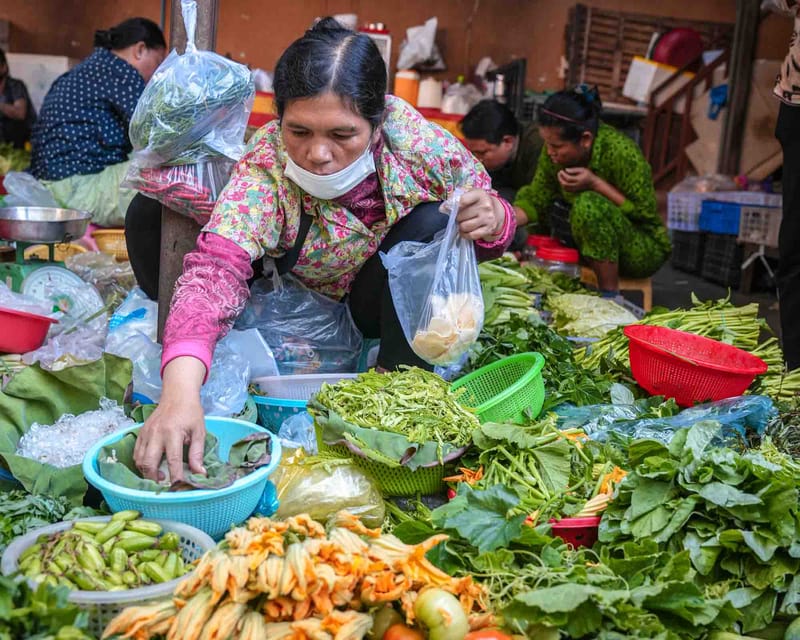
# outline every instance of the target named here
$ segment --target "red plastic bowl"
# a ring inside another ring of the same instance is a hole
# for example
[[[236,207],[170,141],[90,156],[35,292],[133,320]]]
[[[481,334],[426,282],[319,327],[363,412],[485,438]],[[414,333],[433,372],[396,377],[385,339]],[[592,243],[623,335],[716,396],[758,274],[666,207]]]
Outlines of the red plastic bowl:
[[[549,521],[551,525],[551,534],[561,538],[567,543],[577,548],[578,546],[590,547],[597,541],[599,530],[599,526],[601,519],[600,515],[590,517],[581,517],[563,518],[558,520],[552,519]]]
[[[56,319],[0,307],[0,352],[20,354],[38,349],[44,342],[51,324],[56,323]]]
[[[719,341],[689,333],[660,326],[630,325],[622,329],[630,341],[630,365],[633,376],[639,385],[652,394],[673,398],[681,406],[688,407],[698,402],[719,400],[740,395],[749,387],[755,376],[767,372],[767,364],[759,358],[745,351]]]

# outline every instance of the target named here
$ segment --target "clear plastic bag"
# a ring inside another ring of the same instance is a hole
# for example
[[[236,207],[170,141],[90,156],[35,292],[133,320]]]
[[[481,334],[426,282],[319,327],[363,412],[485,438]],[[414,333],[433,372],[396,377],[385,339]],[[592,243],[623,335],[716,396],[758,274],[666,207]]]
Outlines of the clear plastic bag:
[[[226,336],[216,344],[208,378],[201,390],[200,396],[205,415],[227,416],[239,414],[243,409],[248,396],[248,386],[250,378],[250,371],[249,362],[231,347]]]
[[[100,252],[85,252],[66,257],[65,266],[87,283],[93,285],[101,295],[103,301],[110,311],[116,309],[136,286],[136,282],[130,262],[118,262],[111,254]]]
[[[130,137],[134,148],[133,163],[141,167],[153,167],[165,164],[187,164],[197,162],[205,158],[223,156],[237,160],[243,149],[245,130],[255,94],[255,88],[252,73],[247,67],[210,51],[198,50],[195,44],[195,32],[197,21],[197,6],[195,0],[180,0],[187,38],[186,53],[180,54],[173,50],[158,68],[149,82],[138,102],[130,123]]]
[[[282,446],[286,449],[297,449],[302,448],[308,455],[316,455],[318,451],[318,446],[314,426],[313,419],[307,411],[294,415],[284,420],[279,430],[278,435],[281,440]]]
[[[18,206],[30,206],[59,207],[50,191],[38,180],[28,173],[24,172],[10,172],[5,175],[3,185],[7,193],[2,204],[7,207]]]
[[[484,308],[476,255],[473,242],[460,236],[456,220],[461,191],[457,190],[442,206],[442,211],[450,216],[447,227],[432,243],[400,242],[387,252],[379,254],[388,272],[390,289],[395,308],[406,338],[416,354],[430,364],[448,366],[457,363],[477,339],[483,325]]]
[[[204,226],[208,221],[219,195],[229,180],[234,162],[226,157],[205,160],[195,163],[175,166],[167,165],[156,167],[142,167],[132,162],[122,186],[135,189],[142,194],[152,198],[174,211],[190,218]]]
[[[253,285],[249,302],[234,327],[240,330],[255,328],[259,330],[273,353],[280,374],[351,373],[356,371],[362,347],[362,336],[353,322],[348,306],[309,289],[293,276],[287,274],[281,277],[262,278]]]
[[[274,517],[281,519],[307,513],[314,519],[323,523],[345,509],[361,518],[362,522],[369,527],[379,527],[383,524],[385,509],[382,494],[369,477],[347,460],[332,460],[307,456],[299,449],[292,454],[283,456],[280,464],[270,479],[275,484],[280,505]]]
[[[52,310],[44,301],[34,297],[11,291],[5,283],[0,282],[0,307],[41,316],[54,317]]]
[[[698,422],[712,420],[720,423],[722,427],[714,446],[727,446],[744,440],[748,431],[763,434],[770,420],[777,415],[777,410],[771,399],[765,396],[750,395],[736,397],[699,405],[684,410],[673,416],[663,417],[639,418],[647,409],[646,405],[629,404],[623,405],[596,405],[579,407],[564,405],[556,409],[559,419],[559,429],[580,428],[593,440],[604,442],[617,436],[639,439],[646,438],[669,444],[676,431],[693,425]]]

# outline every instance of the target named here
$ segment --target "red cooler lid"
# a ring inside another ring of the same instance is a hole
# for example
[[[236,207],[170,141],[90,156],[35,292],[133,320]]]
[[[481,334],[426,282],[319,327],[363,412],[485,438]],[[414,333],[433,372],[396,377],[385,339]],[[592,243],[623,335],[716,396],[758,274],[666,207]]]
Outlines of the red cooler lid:
[[[561,243],[556,239],[549,236],[543,235],[531,235],[526,239],[526,244],[535,248],[549,246],[556,247],[561,246]]]
[[[578,250],[564,247],[552,247],[547,246],[538,248],[536,255],[537,259],[555,261],[569,263],[573,263],[577,264],[579,260],[579,254]]]

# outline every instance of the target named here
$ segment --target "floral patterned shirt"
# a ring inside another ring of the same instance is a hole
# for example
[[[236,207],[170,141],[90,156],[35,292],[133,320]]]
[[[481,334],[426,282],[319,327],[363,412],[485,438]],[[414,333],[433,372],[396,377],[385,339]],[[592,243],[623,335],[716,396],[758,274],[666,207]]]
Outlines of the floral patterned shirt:
[[[768,9],[791,16],[794,20],[794,25],[789,45],[789,49],[776,81],[774,93],[778,98],[790,105],[800,105],[800,3],[796,0],[763,0],[761,9]]]
[[[458,187],[491,189],[491,181],[484,169],[452,134],[427,120],[405,102],[388,95],[381,147],[376,156],[376,170],[385,206],[385,216],[367,226],[350,210],[334,201],[317,199],[306,194],[283,174],[287,156],[278,121],[272,121],[256,133],[220,197],[210,220],[203,230],[231,239],[255,260],[265,255],[278,257],[294,246],[299,229],[301,208],[314,218],[293,273],[310,288],[337,299],[347,293],[359,269],[375,252],[390,228],[420,203],[445,200]]]
[[[217,204],[211,219],[198,239],[196,250],[185,256],[183,273],[177,283],[163,337],[162,367],[178,356],[192,356],[202,361],[208,372],[214,347],[243,309],[249,294],[246,281],[252,275],[251,262],[265,254],[277,257],[295,245],[300,223],[300,206],[314,218],[293,273],[313,289],[338,300],[347,292],[360,268],[375,252],[392,225],[422,202],[444,201],[457,187],[482,188],[492,193],[489,175],[452,134],[431,123],[401,100],[387,95],[387,111],[379,146],[376,150],[376,173],[337,200],[319,200],[307,195],[283,175],[286,153],[276,121],[267,125],[255,135]],[[515,228],[512,206],[500,199],[505,211],[505,224],[498,239],[475,242],[478,260],[499,257],[512,241]]]

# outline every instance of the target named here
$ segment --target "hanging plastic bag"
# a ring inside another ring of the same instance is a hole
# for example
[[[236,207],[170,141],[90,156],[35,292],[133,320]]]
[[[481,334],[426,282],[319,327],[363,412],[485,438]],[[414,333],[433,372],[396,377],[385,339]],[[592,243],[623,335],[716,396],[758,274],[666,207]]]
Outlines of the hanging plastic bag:
[[[197,21],[197,6],[195,0],[180,0],[187,38],[185,53],[181,54],[173,50],[158,68],[140,97],[130,123],[130,137],[134,148],[133,163],[140,167],[153,167],[165,164],[191,164],[210,157],[225,156],[236,161],[242,153],[246,126],[255,94],[255,88],[252,73],[248,68],[211,51],[198,50],[195,44],[195,32]]]
[[[172,166],[146,167],[132,166],[125,179],[124,186],[132,188],[147,196],[156,200],[177,213],[187,216],[202,225],[207,223],[220,193],[229,180],[234,162],[226,157],[203,160],[193,164]]]
[[[297,279],[289,274],[268,279],[264,277],[253,285],[248,305],[237,321],[235,328],[240,330],[255,328],[259,330],[273,353],[280,374],[351,373],[356,371],[362,346],[362,337],[352,320],[348,305],[331,299],[307,288]]]
[[[442,206],[442,212],[450,216],[447,228],[430,243],[412,242],[400,242],[387,253],[381,253],[381,259],[388,272],[389,284],[395,308],[406,338],[415,353],[428,363],[443,366],[455,364],[477,339],[483,325],[484,307],[476,256],[473,242],[460,236],[456,220],[461,190],[457,190]]]

